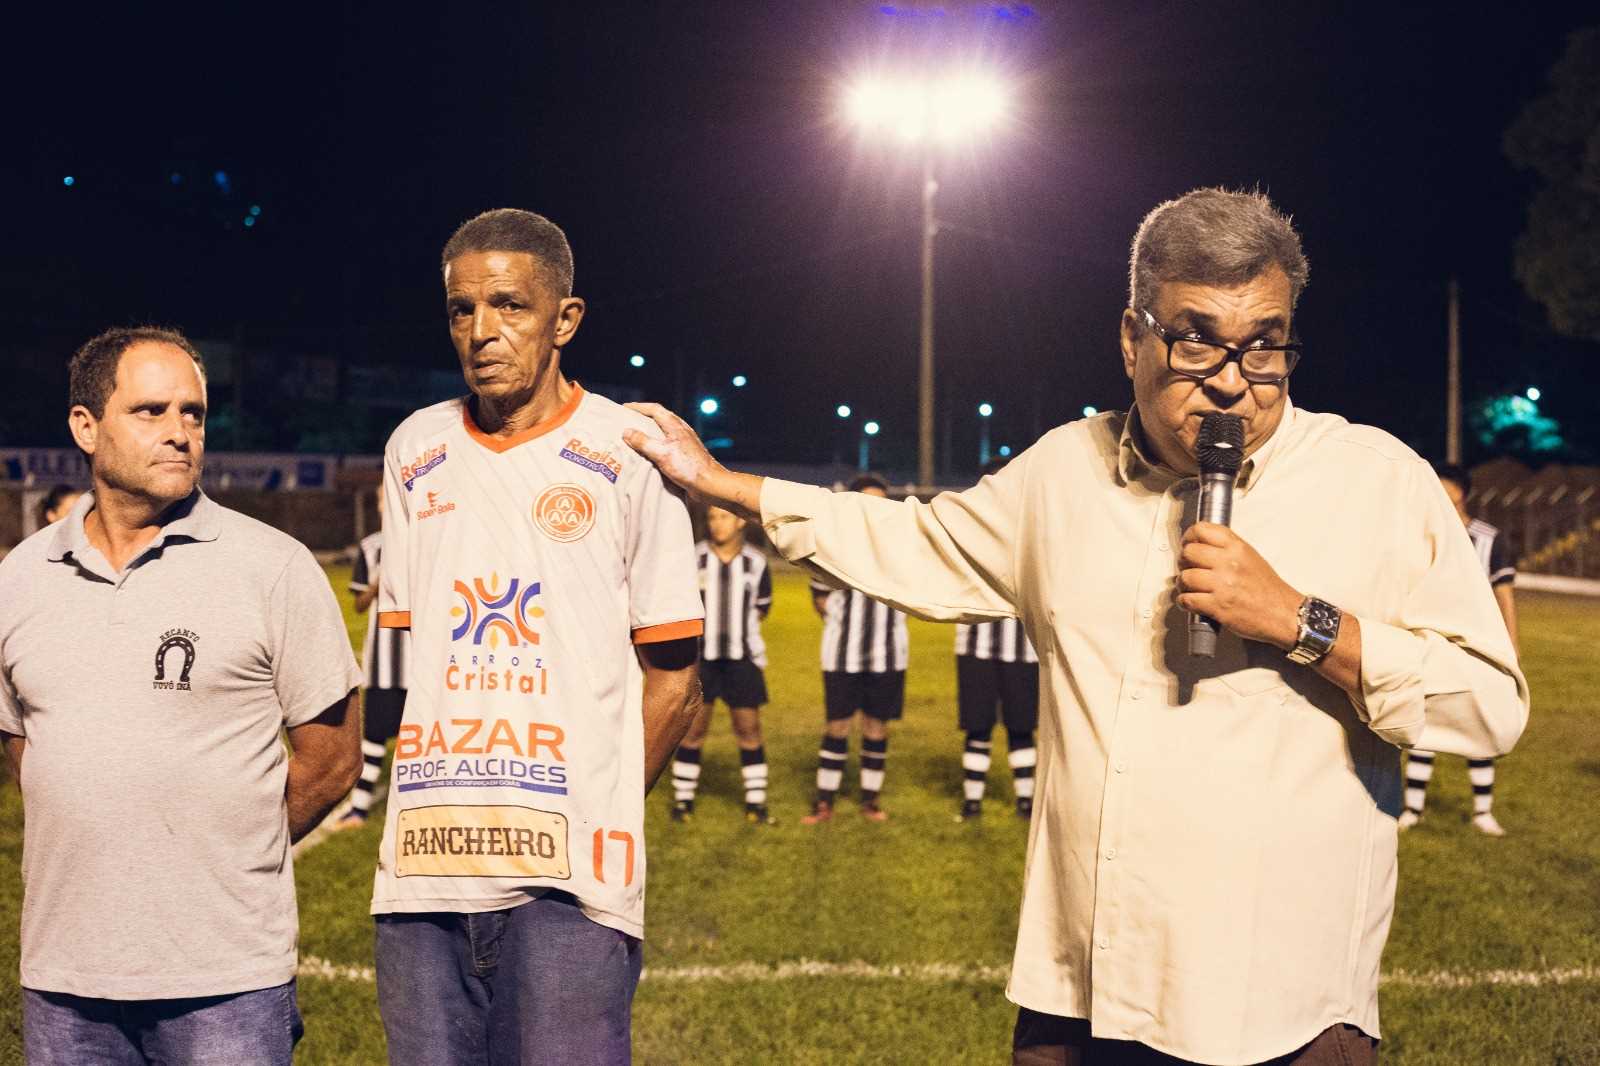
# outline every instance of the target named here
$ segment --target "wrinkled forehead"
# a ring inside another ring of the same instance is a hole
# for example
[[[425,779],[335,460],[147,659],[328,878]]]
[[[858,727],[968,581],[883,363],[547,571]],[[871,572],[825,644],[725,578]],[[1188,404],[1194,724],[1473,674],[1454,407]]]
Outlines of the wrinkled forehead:
[[[533,254],[519,251],[478,251],[465,253],[450,260],[444,267],[443,282],[447,292],[462,292],[491,287],[509,287],[524,289],[548,282],[549,273]]]

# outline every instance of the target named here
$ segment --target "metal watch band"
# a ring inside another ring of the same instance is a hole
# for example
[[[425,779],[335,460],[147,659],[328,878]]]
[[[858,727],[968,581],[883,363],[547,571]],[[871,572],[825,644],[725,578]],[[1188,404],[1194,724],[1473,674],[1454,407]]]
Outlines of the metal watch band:
[[[1342,622],[1342,614],[1337,607],[1315,597],[1307,597],[1302,603],[1299,610],[1299,629],[1296,645],[1287,654],[1288,661],[1301,665],[1312,665],[1324,658],[1334,648]]]

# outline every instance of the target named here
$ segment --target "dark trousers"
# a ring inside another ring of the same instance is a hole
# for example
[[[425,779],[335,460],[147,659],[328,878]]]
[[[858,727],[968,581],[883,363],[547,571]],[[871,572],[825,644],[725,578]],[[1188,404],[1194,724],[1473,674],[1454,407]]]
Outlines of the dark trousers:
[[[1184,1066],[1187,1062],[1135,1042],[1092,1038],[1088,1021],[1044,1014],[1021,1008],[1013,1037],[1013,1066]],[[1338,1024],[1325,1030],[1303,1048],[1260,1066],[1378,1066],[1378,1041],[1352,1025]]]

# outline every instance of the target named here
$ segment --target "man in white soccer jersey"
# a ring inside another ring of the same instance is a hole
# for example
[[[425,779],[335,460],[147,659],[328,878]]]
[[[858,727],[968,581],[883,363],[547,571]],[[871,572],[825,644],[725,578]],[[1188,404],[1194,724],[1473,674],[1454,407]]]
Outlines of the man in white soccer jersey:
[[[965,492],[894,502],[731,472],[712,459],[681,418],[646,404],[662,435],[626,438],[698,497],[760,520],[781,555],[936,621],[1022,618],[1041,656],[1039,798],[1031,825],[1017,949],[1007,993],[1018,1004],[1014,1064],[1187,1061],[1225,1066],[1360,1066],[1377,1062],[1379,961],[1393,910],[1402,746],[1487,758],[1509,751],[1528,719],[1527,690],[1504,626],[1457,518],[1427,464],[1385,432],[1291,405],[1288,382],[1301,354],[1292,315],[1309,273],[1298,233],[1263,194],[1203,188],[1152,209],[1134,237],[1118,355],[1132,386],[1133,406],[1055,428],[1001,471]],[[1194,521],[1199,426],[1209,414],[1235,415],[1245,435],[1230,526]],[[1189,655],[1185,635],[1192,612],[1220,625],[1213,656]]]
[[[651,466],[621,443],[623,429],[650,429],[649,421],[584,390],[562,373],[561,354],[578,329],[585,303],[572,295],[573,259],[564,234],[549,219],[504,208],[475,217],[456,230],[441,255],[449,330],[471,395],[417,411],[394,431],[385,453],[384,560],[379,593],[379,625],[411,629],[412,657],[374,891],[378,996],[392,1063],[422,1066],[626,1063],[629,1059],[631,999],[640,972],[645,878],[644,799],[700,708],[696,663],[702,616],[688,509]]]
[[[814,580],[811,585],[814,607],[824,620],[821,650],[824,695],[825,725],[818,756],[817,788],[811,812],[800,819],[805,826],[831,821],[844,774],[851,728],[859,713],[861,725],[860,780],[860,812],[867,820],[882,822],[888,817],[879,800],[885,776],[889,723],[902,717],[909,650],[908,630],[905,615],[867,597],[860,589],[834,587]],[[847,490],[881,498],[888,497],[888,485],[875,475],[863,475],[850,482]]]
[[[1498,528],[1469,514],[1465,503],[1471,491],[1471,476],[1465,467],[1453,464],[1435,464],[1435,472],[1468,533],[1470,540],[1487,577],[1514,647],[1519,646],[1514,584],[1516,575],[1515,560]],[[1496,766],[1493,758],[1467,758],[1467,767],[1473,794],[1472,826],[1487,835],[1498,837],[1506,834],[1492,811]],[[1399,817],[1398,826],[1403,831],[1416,825],[1424,813],[1427,787],[1432,775],[1435,755],[1431,752],[1414,749],[1407,753],[1405,809]]]
[[[995,621],[955,626],[958,726],[965,737],[963,756],[963,801],[957,821],[967,821],[980,817],[992,755],[992,733],[998,720],[1007,730],[1007,761],[1012,773],[1015,810],[1020,818],[1031,818],[1037,753],[1035,741],[1038,713],[1039,669],[1037,655],[1019,619],[1007,618]],[[1007,464],[1001,457],[985,465],[984,474],[993,474]]]
[[[672,763],[673,795],[672,820],[681,822],[692,818],[701,770],[702,750],[712,708],[719,698],[728,705],[741,762],[746,818],[751,824],[775,825],[767,806],[768,768],[761,729],[760,709],[769,699],[764,676],[766,654],[760,626],[770,609],[772,597],[771,575],[765,554],[744,542],[745,521],[727,510],[711,506],[706,514],[707,538],[695,545],[701,593],[705,608],[705,628],[699,669],[704,709],[680,745]]]
[[[363,768],[350,797],[350,809],[331,827],[336,831],[358,828],[366,824],[381,773],[388,742],[397,735],[406,696],[405,671],[409,653],[410,633],[407,629],[379,627],[376,606],[382,562],[382,529],[366,535],[359,543],[349,585],[356,611],[367,614],[367,627],[363,648]],[[375,494],[378,515],[382,519],[384,494],[381,485]]]

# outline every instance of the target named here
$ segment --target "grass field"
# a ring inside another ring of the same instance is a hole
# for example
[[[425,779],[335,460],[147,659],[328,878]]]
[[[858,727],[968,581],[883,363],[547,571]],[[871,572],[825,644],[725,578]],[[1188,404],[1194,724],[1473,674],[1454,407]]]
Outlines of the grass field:
[[[689,827],[668,822],[666,785],[651,797],[648,830],[651,852],[646,969],[635,1012],[636,1061],[653,1064],[1005,1063],[1013,1015],[1001,992],[1016,929],[1026,827],[1009,813],[1010,787],[997,758],[986,816],[978,824],[955,824],[960,779],[949,628],[913,622],[906,719],[892,733],[884,802],[892,820],[876,825],[856,817],[848,800],[832,825],[810,830],[797,824],[811,793],[820,717],[819,628],[801,578],[781,573],[768,629],[772,702],[764,717],[778,827],[756,828],[743,823],[736,753],[724,713],[713,721],[697,818]],[[1510,835],[1497,841],[1480,836],[1465,823],[1471,800],[1461,760],[1440,759],[1424,823],[1402,839],[1398,910],[1385,959],[1383,1057],[1388,1066],[1540,1066],[1600,1064],[1600,846],[1595,803],[1600,788],[1600,602],[1525,593],[1521,598],[1526,664],[1534,695],[1534,719],[1516,753],[1502,762],[1496,809]],[[308,1031],[297,1060],[305,1064],[377,1064],[385,1059],[370,971],[372,928],[367,909],[379,831],[377,821],[360,831],[329,837],[297,862],[303,958],[332,964],[301,977],[299,996]],[[17,929],[22,810],[15,788],[0,789],[0,928]],[[20,1062],[15,932],[0,941],[0,1064]],[[332,570],[342,597],[347,572]]]

